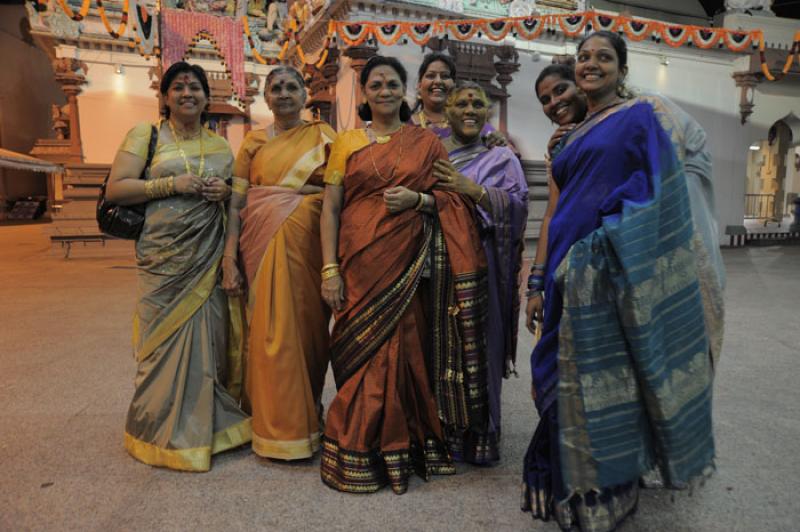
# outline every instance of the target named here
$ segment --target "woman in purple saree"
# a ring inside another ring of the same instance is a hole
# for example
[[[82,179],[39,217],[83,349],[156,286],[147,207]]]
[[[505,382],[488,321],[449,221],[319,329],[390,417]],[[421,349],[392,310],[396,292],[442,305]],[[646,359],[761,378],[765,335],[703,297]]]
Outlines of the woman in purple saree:
[[[488,116],[489,100],[480,86],[471,82],[463,82],[450,92],[447,100],[446,111],[447,120],[452,129],[452,134],[444,138],[443,142],[449,153],[450,161],[438,161],[435,165],[434,175],[441,180],[440,188],[457,191],[472,198],[477,205],[481,237],[489,268],[489,308],[487,327],[487,350],[490,423],[484,451],[480,456],[460,456],[457,442],[449,442],[456,459],[460,458],[473,463],[485,464],[498,459],[497,442],[500,436],[501,420],[500,396],[503,378],[513,372],[515,358],[519,305],[519,274],[527,212],[527,184],[519,160],[508,147],[487,147],[480,137]]]

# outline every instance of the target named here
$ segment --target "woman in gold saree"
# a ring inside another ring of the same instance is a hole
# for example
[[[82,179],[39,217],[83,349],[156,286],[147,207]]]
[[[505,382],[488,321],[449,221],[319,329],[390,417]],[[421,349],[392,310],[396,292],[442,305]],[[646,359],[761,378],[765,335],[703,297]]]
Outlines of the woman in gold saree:
[[[213,454],[250,442],[250,418],[237,406],[241,382],[241,318],[219,284],[224,242],[224,201],[231,193],[224,180],[230,175],[233,158],[227,141],[201,126],[209,95],[208,81],[202,68],[179,61],[165,71],[160,89],[166,103],[165,118],[156,128],[144,122],[131,130],[120,148],[112,168],[106,197],[117,204],[147,203],[144,225],[136,244],[139,295],[134,322],[134,347],[138,365],[134,396],[129,409],[125,431],[125,448],[134,458],[151,465],[189,471],[209,471]],[[154,155],[145,181],[138,178],[146,163],[151,134],[157,135]]]
[[[330,313],[320,295],[320,271],[322,264],[319,236],[319,219],[322,206],[322,179],[329,147],[336,134],[325,122],[304,122],[300,117],[306,97],[302,76],[294,68],[282,66],[272,70],[266,78],[265,97],[276,121],[266,129],[250,132],[244,140],[234,166],[234,193],[230,204],[226,249],[223,261],[223,285],[230,295],[238,293],[243,283],[237,265],[237,245],[248,288],[248,356],[246,376],[246,394],[253,418],[253,451],[260,456],[288,460],[310,458],[320,447],[320,400],[328,361]]]
[[[395,493],[405,493],[412,471],[426,479],[433,474],[451,474],[456,472],[447,449],[446,436],[485,435],[488,425],[484,323],[486,266],[472,206],[458,193],[434,189],[433,163],[448,156],[434,132],[406,123],[411,112],[404,100],[407,73],[395,58],[376,56],[362,69],[360,81],[366,100],[358,112],[364,121],[372,120],[369,127],[341,133],[333,147],[325,178],[326,186],[321,223],[323,296],[336,312],[331,358],[338,391],[329,408],[323,441],[321,476],[326,485],[341,491],[368,494],[389,483]]]

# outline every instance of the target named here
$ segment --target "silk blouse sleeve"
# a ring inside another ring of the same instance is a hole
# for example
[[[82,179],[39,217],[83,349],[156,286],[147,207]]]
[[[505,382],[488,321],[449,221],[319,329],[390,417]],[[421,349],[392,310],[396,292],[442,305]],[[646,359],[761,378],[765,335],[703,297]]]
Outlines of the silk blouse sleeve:
[[[152,124],[145,122],[138,124],[128,132],[119,149],[119,151],[133,154],[143,159],[147,158],[148,150],[152,128]]]

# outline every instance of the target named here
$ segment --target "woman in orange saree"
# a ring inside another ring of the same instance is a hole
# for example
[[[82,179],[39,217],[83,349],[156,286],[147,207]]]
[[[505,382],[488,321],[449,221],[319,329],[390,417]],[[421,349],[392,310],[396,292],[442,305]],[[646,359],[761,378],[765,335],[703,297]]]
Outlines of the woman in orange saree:
[[[455,473],[445,440],[447,433],[485,432],[488,424],[484,325],[486,266],[472,205],[457,193],[434,189],[433,163],[448,154],[434,133],[407,123],[411,111],[404,100],[406,72],[396,58],[372,57],[361,73],[361,83],[367,102],[358,110],[362,119],[372,121],[369,127],[342,133],[333,146],[325,178],[326,185],[321,226],[323,253],[323,297],[335,311],[331,356],[338,392],[329,408],[323,440],[321,475],[324,483],[337,490],[358,493],[374,492],[389,483],[395,493],[405,493],[411,472],[427,479],[433,474]]]
[[[329,147],[336,133],[324,122],[305,123],[299,118],[306,96],[302,76],[291,67],[279,67],[269,72],[264,96],[275,117],[275,123],[266,129],[250,132],[243,142],[234,166],[234,191],[229,213],[227,239],[223,264],[223,287],[231,293],[239,293],[242,283],[236,259],[238,254],[246,277],[249,354],[247,360],[245,387],[253,418],[253,450],[258,456],[288,460],[308,458],[319,449],[321,408],[320,401],[328,361],[330,312],[320,296],[320,269],[322,265],[319,238],[319,220],[322,203],[322,179]]]

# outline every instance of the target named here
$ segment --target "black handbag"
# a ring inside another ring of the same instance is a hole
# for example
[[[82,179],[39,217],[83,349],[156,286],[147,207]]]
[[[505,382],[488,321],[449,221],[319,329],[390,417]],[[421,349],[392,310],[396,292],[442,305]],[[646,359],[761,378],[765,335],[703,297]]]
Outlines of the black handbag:
[[[96,210],[96,217],[99,228],[103,233],[117,238],[133,240],[138,239],[144,223],[146,203],[126,206],[114,204],[106,199],[106,190],[110,174],[105,179],[99,194]],[[153,159],[158,138],[158,131],[155,125],[152,125],[146,162],[139,179],[146,179],[146,173]]]

